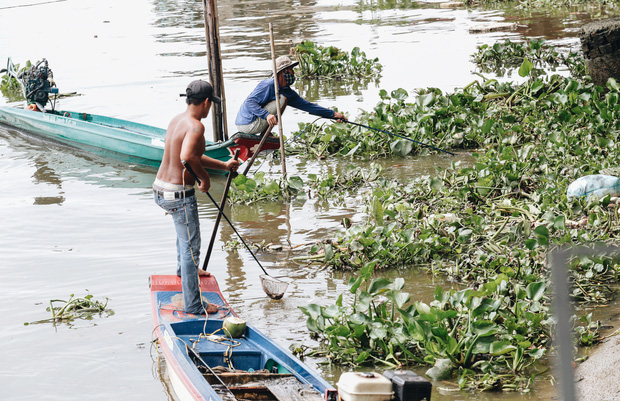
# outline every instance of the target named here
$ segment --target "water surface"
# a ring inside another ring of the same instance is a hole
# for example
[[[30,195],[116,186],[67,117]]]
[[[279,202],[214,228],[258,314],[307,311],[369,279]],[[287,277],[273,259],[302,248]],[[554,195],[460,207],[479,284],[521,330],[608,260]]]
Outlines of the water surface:
[[[150,346],[153,328],[149,298],[148,276],[175,273],[174,229],[171,220],[153,202],[150,187],[156,170],[130,164],[0,127],[0,204],[5,212],[0,230],[2,328],[0,338],[4,345],[0,379],[5,399],[84,400],[165,400],[171,397]],[[576,28],[591,17],[587,14],[529,14],[513,10],[441,9],[433,2],[403,2],[395,9],[383,9],[372,2],[356,1],[219,1],[228,126],[232,129],[238,107],[260,79],[268,76],[271,66],[268,24],[273,22],[278,54],[286,54],[290,43],[306,39],[348,50],[358,45],[370,57],[379,57],[384,69],[380,82],[300,82],[298,88],[303,95],[327,107],[337,107],[354,120],[360,109],[369,110],[379,101],[379,89],[393,90],[402,87],[409,91],[430,86],[449,91],[478,79],[469,58],[478,45],[506,38],[545,37],[564,47],[577,46]],[[5,0],[0,7],[0,65],[10,56],[18,63],[47,58],[61,92],[79,92],[79,96],[63,99],[58,107],[112,116],[163,127],[186,106],[178,95],[193,78],[208,78],[201,3],[169,0],[97,1],[71,0],[51,2],[32,0]],[[313,303],[330,304],[345,290],[350,275],[292,261],[304,248],[258,253],[261,262],[272,274],[286,276],[294,280],[282,301],[272,301],[263,294],[258,276],[263,272],[246,251],[222,251],[222,245],[236,238],[233,231],[222,221],[208,269],[216,275],[224,295],[238,313],[285,346],[302,343],[313,346],[298,307]],[[286,204],[268,204],[227,209],[230,218],[246,240],[293,246],[320,241],[340,230],[343,216],[360,221],[364,216],[356,196],[341,205],[323,205],[312,199],[298,199]],[[48,301],[89,294],[98,299],[108,298],[115,315],[59,325],[23,323],[49,318]],[[381,161],[388,176],[404,180],[434,171],[435,166],[448,167],[453,160],[471,161],[471,157],[464,152],[451,159],[441,155]],[[455,384],[436,383],[433,400],[550,399],[554,389],[542,385],[531,395],[466,394],[447,390]],[[448,285],[414,269],[388,273],[405,277],[413,298],[429,302],[435,285]],[[347,167],[350,161],[328,160],[318,161],[292,157],[287,160],[289,175],[302,175]],[[477,23],[513,21],[519,24],[515,31],[471,35],[468,30]],[[206,195],[198,197],[204,237],[211,234],[215,213]],[[298,122],[311,122],[315,117],[290,109],[283,117],[285,136],[296,129]],[[341,371],[309,361],[333,384]],[[279,165],[259,160],[256,165],[269,174],[279,175]],[[222,177],[213,178],[212,195],[219,200],[224,182]]]

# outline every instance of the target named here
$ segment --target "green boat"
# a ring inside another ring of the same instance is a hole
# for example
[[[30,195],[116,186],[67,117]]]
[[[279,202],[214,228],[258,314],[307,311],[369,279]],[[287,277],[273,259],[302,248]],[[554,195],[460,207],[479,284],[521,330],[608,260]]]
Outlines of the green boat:
[[[107,155],[126,161],[158,167],[163,157],[165,129],[120,119],[88,113],[69,111],[47,110],[43,112],[11,107],[0,106],[0,124],[72,145],[97,153]],[[236,149],[240,149],[239,160],[246,161],[256,151],[260,141],[260,136],[240,133],[236,133],[229,140],[219,143],[207,142],[205,155],[215,159],[226,161],[233,157]],[[265,141],[261,151],[279,148],[279,138],[271,137]]]
[[[30,68],[18,72],[9,57],[6,69],[1,69],[0,73],[5,72],[19,83],[23,91],[23,97],[27,102],[27,108],[0,106],[0,124],[14,128],[19,131],[30,133],[68,144],[96,153],[134,163],[153,166],[159,166],[163,157],[164,147],[165,129],[111,117],[81,112],[55,110],[56,95],[51,100],[49,95],[59,93],[52,79],[53,75],[45,59]],[[236,133],[228,140],[216,143],[207,141],[205,155],[215,159],[226,161],[233,157],[236,150],[239,149],[239,159],[243,162],[250,158],[258,149],[261,137],[257,135]],[[278,149],[280,144],[278,138],[268,137],[259,151]],[[51,104],[51,109],[46,108],[47,103]]]

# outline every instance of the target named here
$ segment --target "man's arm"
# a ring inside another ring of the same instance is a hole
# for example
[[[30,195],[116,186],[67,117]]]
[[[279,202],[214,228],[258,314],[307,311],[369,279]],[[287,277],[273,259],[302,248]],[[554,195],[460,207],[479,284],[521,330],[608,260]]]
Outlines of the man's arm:
[[[207,192],[210,186],[210,179],[208,174],[201,164],[203,154],[205,149],[204,130],[204,126],[201,124],[194,124],[189,132],[185,135],[180,154],[180,158],[188,164],[196,174],[201,181],[198,189],[203,192]]]
[[[202,155],[201,159],[201,163],[204,169],[216,169],[230,171],[236,171],[240,163],[238,160],[231,159],[226,162],[221,161],[204,155]]]
[[[287,105],[307,112],[311,114],[326,118],[333,118],[335,113],[333,110],[326,108],[314,103],[312,103],[303,98],[295,91],[289,87],[283,88],[280,92],[287,97]]]

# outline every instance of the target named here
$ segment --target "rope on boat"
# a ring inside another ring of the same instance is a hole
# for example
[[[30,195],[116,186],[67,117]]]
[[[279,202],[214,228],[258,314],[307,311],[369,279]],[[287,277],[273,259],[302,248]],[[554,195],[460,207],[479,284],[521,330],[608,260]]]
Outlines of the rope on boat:
[[[242,344],[238,341],[234,340],[232,337],[222,336],[216,336],[215,334],[221,331],[226,334],[226,332],[223,328],[219,328],[219,329],[208,335],[201,333],[198,340],[194,342],[194,346],[201,341],[202,338],[205,338],[209,341],[223,345],[227,346],[227,347],[223,354],[224,360],[227,364],[229,369],[234,370],[235,369],[232,363],[232,349]]]
[[[211,368],[202,358],[196,350],[186,344],[186,350],[187,350],[191,351],[194,356],[209,370],[226,389],[232,396],[235,400],[237,400],[236,396],[224,382]]]

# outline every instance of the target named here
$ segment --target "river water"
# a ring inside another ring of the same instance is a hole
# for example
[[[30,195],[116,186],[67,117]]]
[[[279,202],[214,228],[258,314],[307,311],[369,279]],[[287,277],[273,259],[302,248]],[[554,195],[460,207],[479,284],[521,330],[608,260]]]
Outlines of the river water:
[[[162,400],[173,399],[151,346],[152,326],[148,279],[151,274],[173,274],[176,268],[173,223],[153,202],[150,187],[156,170],[82,151],[0,126],[0,203],[4,211],[0,232],[0,309],[3,319],[0,340],[4,346],[0,368],[1,399],[13,400]],[[300,83],[301,94],[327,107],[337,107],[354,121],[359,109],[369,110],[379,101],[379,89],[435,87],[448,91],[477,79],[469,59],[478,45],[506,38],[545,37],[561,47],[576,47],[578,26],[590,20],[589,13],[530,13],[517,10],[441,9],[435,3],[396,2],[397,7],[383,9],[372,1],[255,1],[219,0],[220,28],[229,126],[232,130],[237,108],[259,80],[269,75],[271,66],[268,23],[273,23],[278,54],[286,54],[289,41],[312,40],[321,45],[333,45],[348,51],[357,45],[371,57],[378,57],[385,68],[379,83]],[[178,95],[193,78],[208,78],[201,2],[174,0],[56,0],[3,0],[0,4],[0,66],[11,56],[16,64],[48,58],[61,93],[76,92],[80,95],[60,100],[59,108],[97,113],[163,127],[186,106]],[[272,274],[287,276],[294,280],[281,302],[265,297],[258,278],[261,270],[246,251],[224,251],[221,246],[235,238],[232,229],[222,222],[209,266],[230,304],[242,316],[282,344],[311,344],[300,307],[312,302],[327,305],[346,289],[349,275],[293,262],[299,252],[283,250],[258,253],[259,259]],[[358,220],[364,216],[354,196],[343,205],[325,206],[304,198],[287,203],[227,208],[234,224],[247,241],[296,246],[322,240],[340,229],[343,216]],[[23,325],[50,317],[46,309],[52,299],[67,299],[72,294],[108,301],[115,314],[56,326],[47,323]],[[434,166],[448,166],[455,158],[427,156],[382,162],[389,175],[401,179],[434,172]],[[469,394],[449,391],[455,384],[435,383],[433,400],[550,399],[556,394],[549,385],[538,385],[532,395]],[[447,284],[414,270],[388,273],[407,278],[407,289],[414,299],[430,301],[434,286]],[[294,157],[287,159],[288,175],[304,175],[347,166],[350,161],[309,161]],[[470,28],[481,22],[518,22],[515,31],[470,34]],[[216,213],[204,194],[198,198],[204,236],[210,234]],[[285,136],[314,117],[289,109],[283,118]],[[334,384],[341,371],[307,361]],[[219,200],[225,179],[214,176],[211,193]],[[277,176],[280,166],[262,162],[261,170]],[[455,159],[467,162],[471,156],[460,153]]]

